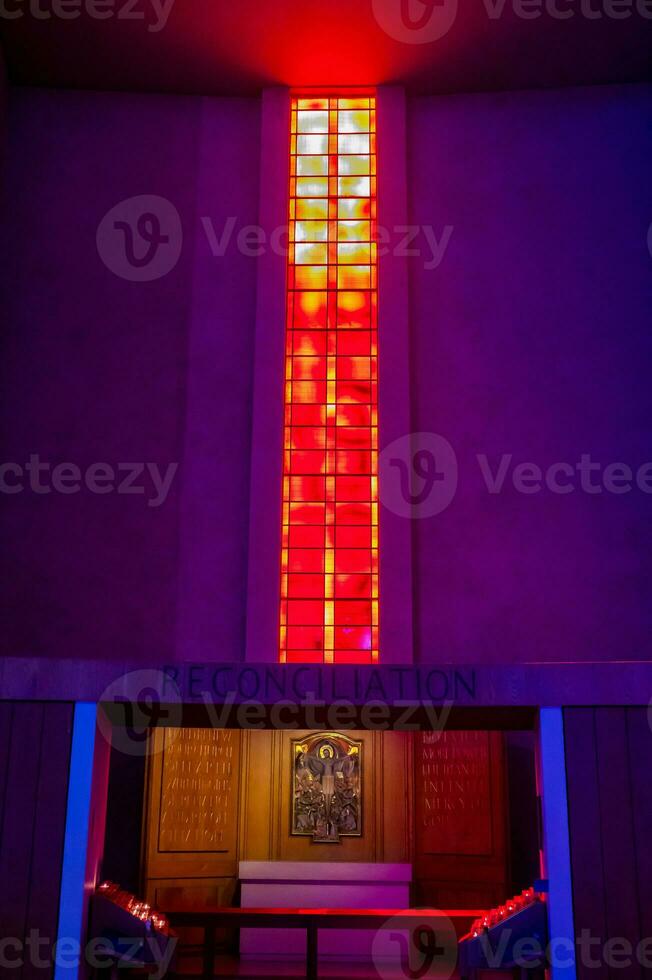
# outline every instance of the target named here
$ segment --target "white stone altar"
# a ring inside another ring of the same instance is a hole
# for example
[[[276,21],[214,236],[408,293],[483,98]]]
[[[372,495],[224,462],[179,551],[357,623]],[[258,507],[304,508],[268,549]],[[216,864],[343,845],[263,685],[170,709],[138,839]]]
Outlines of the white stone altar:
[[[334,862],[239,862],[242,908],[351,908],[388,909],[388,918],[392,911],[409,908],[412,867],[408,864]],[[240,952],[243,959],[304,959],[306,951],[306,933],[299,929],[242,929],[240,936]],[[370,959],[374,930],[321,930],[319,934],[319,952],[321,957],[345,961]]]

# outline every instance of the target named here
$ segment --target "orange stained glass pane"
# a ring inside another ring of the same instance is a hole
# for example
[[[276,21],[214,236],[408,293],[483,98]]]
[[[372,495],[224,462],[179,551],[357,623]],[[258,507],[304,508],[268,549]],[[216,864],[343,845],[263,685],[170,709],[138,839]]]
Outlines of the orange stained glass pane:
[[[377,359],[376,192],[375,99],[370,96],[326,96],[293,98],[291,108],[289,232],[282,541],[279,643],[281,662],[375,663],[379,658],[378,643]]]
[[[293,105],[293,111],[296,109],[300,110],[313,109],[328,109],[329,105],[329,101],[328,98],[302,98],[295,100],[296,105]]]

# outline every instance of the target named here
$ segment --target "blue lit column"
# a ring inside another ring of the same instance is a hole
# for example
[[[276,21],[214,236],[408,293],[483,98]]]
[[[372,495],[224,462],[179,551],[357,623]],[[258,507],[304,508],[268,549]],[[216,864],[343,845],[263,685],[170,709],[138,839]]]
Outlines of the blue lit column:
[[[541,708],[540,715],[540,772],[543,818],[545,873],[549,882],[549,927],[553,956],[552,980],[577,980],[574,947],[574,927],[565,757],[563,715],[560,707]]]

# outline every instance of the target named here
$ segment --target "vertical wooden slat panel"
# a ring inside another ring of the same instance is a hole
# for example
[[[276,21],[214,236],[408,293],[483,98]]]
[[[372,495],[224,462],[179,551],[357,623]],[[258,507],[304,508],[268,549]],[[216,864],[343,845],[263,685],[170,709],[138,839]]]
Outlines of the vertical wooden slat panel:
[[[600,794],[600,807],[603,848],[603,862],[606,903],[607,932],[609,939],[629,941],[635,947],[640,937],[636,891],[632,886],[636,879],[631,790],[629,776],[625,708],[610,707],[596,709],[595,727]],[[610,966],[610,977],[625,980],[640,980],[640,966],[634,962],[629,965]]]
[[[29,899],[26,918],[26,929],[37,929],[41,937],[45,937],[49,940],[48,950],[56,939],[63,845],[65,830],[68,776],[72,728],[73,705],[53,703],[45,705],[42,734],[41,764],[37,790],[37,804],[34,825]],[[52,973],[28,961],[23,969],[22,980],[46,980]]]
[[[2,897],[0,901],[0,932],[21,942],[24,938],[28,906],[34,821],[37,803],[38,778],[40,763],[43,705],[32,703],[17,703],[14,708],[9,762],[7,772],[2,842],[0,857],[0,877]],[[5,966],[3,973],[4,980],[18,980],[22,968]]]
[[[11,740],[11,731],[13,715],[13,704],[10,702],[0,702],[0,854],[2,850],[2,833],[6,783]],[[2,906],[2,897],[0,894],[0,917]]]
[[[14,705],[9,702],[2,702],[0,706],[0,869],[2,868],[3,842],[6,821],[6,811],[5,804],[12,739],[12,730]],[[5,925],[9,920],[8,906],[10,902],[10,898],[3,886],[0,890],[0,938],[7,934]]]
[[[588,928],[593,936],[598,936],[604,941],[606,934],[604,875],[602,861],[602,840],[600,814],[600,799],[594,727],[594,708],[572,708],[564,710],[564,720],[573,894],[576,935]],[[579,958],[577,964],[578,980],[608,980],[608,970],[603,963],[597,967],[591,967]]]
[[[647,710],[643,708],[627,708],[628,762],[632,792],[632,819],[634,831],[636,872],[636,892],[639,910],[640,937],[652,937],[652,847],[650,839],[652,832],[652,779],[650,778],[652,753],[652,733]]]
[[[51,954],[56,935],[63,841],[65,830],[72,706],[67,704],[13,703],[0,703],[0,936],[13,937],[22,944],[33,930],[49,943],[33,948],[43,964]],[[28,948],[23,948],[21,955],[22,965],[2,968],[3,980],[49,980],[54,970],[36,961]],[[7,953],[12,959],[15,953],[13,946]]]

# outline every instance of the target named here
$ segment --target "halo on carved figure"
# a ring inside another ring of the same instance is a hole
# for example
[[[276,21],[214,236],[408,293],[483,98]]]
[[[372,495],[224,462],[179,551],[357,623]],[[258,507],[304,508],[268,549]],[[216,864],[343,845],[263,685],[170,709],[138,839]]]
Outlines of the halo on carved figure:
[[[363,743],[341,733],[321,732],[291,742],[292,787],[291,830],[292,835],[312,837],[314,843],[341,843],[341,838],[349,836],[362,836],[362,753]]]

